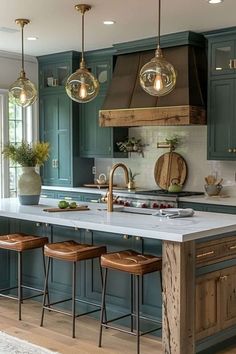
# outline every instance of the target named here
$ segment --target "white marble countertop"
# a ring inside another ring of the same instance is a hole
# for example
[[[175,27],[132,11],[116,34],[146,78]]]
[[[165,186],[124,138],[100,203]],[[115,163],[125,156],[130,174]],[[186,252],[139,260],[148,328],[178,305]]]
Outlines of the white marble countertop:
[[[51,213],[43,211],[43,209],[52,206],[57,206],[58,201],[51,199],[41,199],[39,205],[29,206],[21,206],[17,198],[7,198],[5,199],[0,199],[0,216],[25,220],[86,229],[137,236],[148,238],[173,241],[181,242],[199,239],[210,236],[236,231],[236,215],[220,214],[214,213],[198,212],[192,217],[173,219],[168,219],[157,216],[125,213],[116,211],[109,214],[105,209],[107,205],[101,204],[86,203],[91,210],[85,211],[61,212]]]

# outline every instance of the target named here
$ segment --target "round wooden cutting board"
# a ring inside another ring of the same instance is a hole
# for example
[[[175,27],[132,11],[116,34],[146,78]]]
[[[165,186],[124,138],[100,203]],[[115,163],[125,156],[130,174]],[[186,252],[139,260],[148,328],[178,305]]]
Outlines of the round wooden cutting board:
[[[183,157],[177,153],[173,152],[168,152],[159,157],[155,165],[154,173],[154,177],[157,184],[161,189],[168,190],[172,180],[174,178],[179,180],[178,184],[179,184],[183,185],[186,179],[187,175],[187,165]]]

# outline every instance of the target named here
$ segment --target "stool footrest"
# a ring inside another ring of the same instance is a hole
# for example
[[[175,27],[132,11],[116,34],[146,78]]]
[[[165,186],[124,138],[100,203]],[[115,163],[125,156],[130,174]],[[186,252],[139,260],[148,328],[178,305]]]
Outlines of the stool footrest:
[[[121,327],[113,326],[109,325],[109,323],[131,316],[132,317],[136,317],[136,314],[132,313],[130,313],[106,321],[102,321],[101,326],[112,329],[117,330],[121,332],[137,336],[136,332],[134,332],[120,328]],[[140,336],[146,335],[146,334],[154,332],[161,329],[162,327],[161,321],[152,319],[145,316],[140,316],[139,318],[150,322],[159,324],[159,326],[149,330],[142,332],[140,332]]]

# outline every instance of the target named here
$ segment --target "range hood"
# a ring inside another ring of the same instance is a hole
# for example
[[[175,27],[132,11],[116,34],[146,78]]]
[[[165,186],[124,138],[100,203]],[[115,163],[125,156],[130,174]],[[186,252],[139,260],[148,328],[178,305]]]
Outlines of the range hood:
[[[207,62],[204,48],[196,47],[188,45],[181,46],[163,49],[165,58],[173,65],[177,71],[177,83],[175,89],[168,95],[158,98],[147,94],[141,87],[139,83],[139,73],[142,66],[154,57],[154,51],[147,51],[121,55],[118,55],[113,75],[113,78],[107,93],[102,109],[99,113],[99,124],[103,127],[130,126],[159,125],[179,125],[206,124],[206,114],[207,76]]]

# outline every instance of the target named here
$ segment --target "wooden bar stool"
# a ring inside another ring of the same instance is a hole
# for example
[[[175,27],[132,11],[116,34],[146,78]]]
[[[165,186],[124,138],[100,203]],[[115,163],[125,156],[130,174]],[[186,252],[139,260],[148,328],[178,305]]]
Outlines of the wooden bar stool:
[[[42,248],[42,252],[44,272],[45,272],[45,263],[43,249],[44,245],[49,242],[47,237],[40,237],[21,233],[12,234],[4,235],[0,236],[0,249],[3,249],[17,252],[18,258],[18,282],[17,286],[15,286],[3,289],[0,289],[0,296],[12,299],[18,300],[18,317],[21,321],[21,305],[24,300],[32,298],[43,295],[44,293],[42,289],[26,286],[22,284],[22,256],[24,251],[30,250],[38,248]],[[23,297],[23,289],[28,289],[38,292],[40,293],[35,295]],[[14,289],[18,289],[18,293],[17,296],[9,295],[3,293]]]
[[[160,277],[161,291],[162,293],[162,280],[161,276],[162,264],[162,258],[150,255],[146,255],[140,254],[132,250],[125,250],[120,252],[108,253],[101,256],[101,265],[104,270],[102,297],[102,305],[100,322],[99,345],[101,348],[102,340],[102,331],[103,327],[115,329],[119,331],[133,335],[137,337],[136,346],[137,344],[137,354],[140,354],[140,336],[161,329],[161,322],[152,320],[146,317],[140,315],[140,276],[153,272],[159,272]],[[117,270],[131,274],[131,313],[121,316],[108,321],[105,314],[105,302],[107,278],[107,273],[108,269]],[[131,315],[131,326],[130,331],[111,325],[109,323],[126,317]],[[159,326],[145,332],[140,333],[140,318],[159,324]],[[133,277],[135,277],[135,286],[134,290],[135,296],[135,311],[134,313],[133,298]],[[134,331],[134,318],[137,320],[135,322],[136,326],[136,331]]]
[[[81,244],[71,240],[62,242],[47,244],[44,248],[44,254],[48,257],[47,261],[45,282],[44,293],[42,311],[41,324],[39,325],[43,326],[44,314],[45,309],[56,312],[72,316],[72,338],[75,338],[75,318],[101,310],[101,306],[89,301],[84,300],[76,299],[76,265],[78,261],[94,259],[95,258],[99,258],[99,267],[100,265],[100,258],[103,253],[106,253],[106,246],[97,246],[85,244]],[[59,301],[52,303],[46,302],[46,296],[48,285],[48,279],[49,275],[50,263],[51,259],[55,259],[70,262],[72,263],[72,297],[70,298]],[[75,306],[76,302],[80,302],[98,307],[100,308],[80,314],[75,314]],[[72,300],[72,306],[71,313],[54,308],[52,306],[58,304]],[[102,281],[102,271],[101,273],[101,283]],[[100,269],[101,272],[101,266]]]

